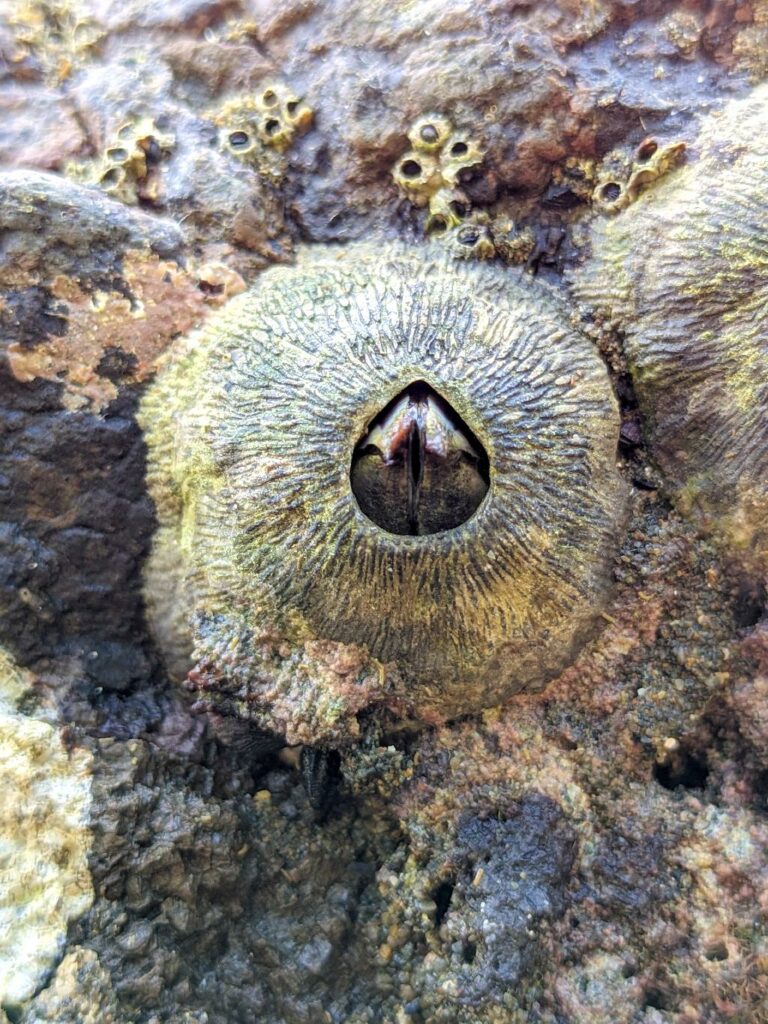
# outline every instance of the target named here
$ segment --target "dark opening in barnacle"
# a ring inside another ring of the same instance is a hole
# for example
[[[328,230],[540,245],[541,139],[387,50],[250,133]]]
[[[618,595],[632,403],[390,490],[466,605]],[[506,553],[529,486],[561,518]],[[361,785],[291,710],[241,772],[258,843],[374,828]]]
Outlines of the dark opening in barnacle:
[[[622,191],[622,187],[618,182],[610,181],[601,186],[600,191],[600,198],[607,203],[611,203],[615,202],[620,198]]]
[[[415,178],[420,174],[422,169],[420,164],[416,161],[411,159],[407,159],[401,165],[401,172],[405,178]]]
[[[354,451],[350,474],[352,490],[361,510],[371,521],[389,533],[404,535],[428,535],[456,528],[469,519],[480,505],[489,488],[489,460],[483,447],[468,426],[448,403],[424,381],[415,381],[394,397],[370,424]]]

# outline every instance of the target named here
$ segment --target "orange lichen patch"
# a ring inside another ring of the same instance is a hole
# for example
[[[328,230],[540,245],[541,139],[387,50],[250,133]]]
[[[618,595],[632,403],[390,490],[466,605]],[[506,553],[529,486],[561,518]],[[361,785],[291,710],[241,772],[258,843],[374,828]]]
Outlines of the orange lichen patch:
[[[98,370],[106,351],[119,351],[129,362],[124,378],[131,381],[141,381],[154,371],[156,361],[173,338],[200,324],[209,304],[195,277],[175,264],[143,251],[128,251],[123,262],[123,290],[85,292],[76,279],[62,275],[51,281],[50,293],[66,307],[66,331],[60,336],[47,335],[32,347],[13,344],[8,349],[9,366],[15,377],[24,383],[38,377],[62,381],[65,386],[65,404],[70,407],[92,406],[100,410],[117,395],[114,381]]]

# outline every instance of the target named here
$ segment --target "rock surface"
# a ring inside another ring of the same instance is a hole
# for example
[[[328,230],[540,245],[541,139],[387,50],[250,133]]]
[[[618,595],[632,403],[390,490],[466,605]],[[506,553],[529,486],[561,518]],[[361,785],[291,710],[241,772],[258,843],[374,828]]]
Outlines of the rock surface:
[[[633,491],[632,521],[615,566],[615,595],[598,636],[543,694],[516,697],[502,708],[422,732],[368,733],[340,762],[334,805],[320,823],[301,784],[295,750],[281,753],[194,710],[165,674],[145,623],[140,577],[156,523],[144,481],[145,449],[135,417],[138,400],[174,338],[195,328],[271,263],[291,262],[296,246],[375,239],[421,241],[430,210],[414,204],[392,174],[412,145],[407,134],[419,117],[442,115],[485,155],[455,181],[458,222],[431,242],[459,255],[521,264],[555,286],[585,253],[592,217],[606,216],[594,191],[626,171],[649,136],[663,153],[686,142],[692,160],[701,119],[749,92],[767,72],[768,11],[762,0],[437,3],[381,5],[370,0],[174,0],[170,3],[18,0],[0,11],[0,331],[7,353],[2,380],[2,638],[33,696],[13,695],[2,783],[20,821],[8,848],[28,863],[42,837],[51,903],[39,904],[36,958],[18,960],[0,1002],[13,1024],[96,1020],[116,1024],[447,1022],[462,1024],[756,1024],[767,1019],[768,800],[767,653],[764,580],[668,502],[618,334],[584,322],[609,368],[622,413],[619,465]],[[268,92],[305,103],[313,116],[274,147],[261,104]],[[46,797],[51,769],[79,780]],[[23,906],[14,902],[14,939],[30,923]],[[42,797],[19,811],[19,794],[32,784]]]
[[[93,899],[93,887],[87,859],[91,844],[89,826],[92,759],[86,749],[67,751],[57,727],[16,710],[28,683],[4,654],[0,660],[0,757],[3,767],[3,783],[0,793],[0,995],[5,1008],[20,1006],[48,981],[65,948],[68,924],[88,911]]]

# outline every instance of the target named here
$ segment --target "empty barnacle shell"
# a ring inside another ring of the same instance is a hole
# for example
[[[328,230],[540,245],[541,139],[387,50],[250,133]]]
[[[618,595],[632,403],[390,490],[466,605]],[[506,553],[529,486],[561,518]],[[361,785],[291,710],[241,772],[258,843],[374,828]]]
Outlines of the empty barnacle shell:
[[[285,153],[297,137],[310,127],[314,116],[311,107],[282,82],[267,82],[254,92],[233,97],[209,115],[219,127],[222,147],[235,157],[255,165],[265,174],[278,179],[285,170]]]
[[[609,593],[612,557],[622,532],[626,495],[615,461],[620,419],[606,370],[591,344],[570,327],[567,312],[549,290],[522,276],[459,263],[427,249],[357,245],[328,254],[304,251],[295,267],[269,269],[252,290],[233,299],[192,345],[186,343],[147,394],[140,412],[149,447],[149,482],[161,525],[147,572],[147,601],[157,632],[171,662],[194,642],[198,667],[190,680],[212,700],[220,687],[227,706],[267,727],[285,729],[287,704],[313,721],[292,734],[301,742],[338,740],[338,721],[365,706],[366,685],[377,700],[420,713],[452,714],[494,705],[519,690],[540,688],[566,665],[591,631]],[[313,666],[323,663],[342,681],[330,698]]]
[[[136,205],[142,200],[157,201],[159,180],[156,174],[157,165],[175,147],[175,137],[170,133],[160,130],[153,119],[147,116],[139,116],[121,125],[99,158],[79,164],[69,164],[66,172],[76,179],[89,183],[95,182],[113,197],[129,205]]]
[[[397,185],[407,194],[409,199],[417,206],[427,205],[435,194],[443,188],[438,157],[431,154],[414,151],[407,151],[393,168],[393,177]]]
[[[768,203],[764,195],[768,168],[768,87],[762,85],[746,98],[731,102],[721,113],[706,118],[693,151],[698,157],[672,172],[613,219],[600,219],[593,224],[592,257],[575,275],[574,292],[591,309],[620,328],[655,455],[681,508],[695,511],[749,557],[768,565],[768,418]],[[658,160],[661,148],[638,153],[648,161]]]
[[[425,224],[425,230],[427,234],[442,233],[461,224],[466,216],[470,206],[468,199],[463,193],[456,189],[441,188],[431,196],[429,203],[429,212]]]

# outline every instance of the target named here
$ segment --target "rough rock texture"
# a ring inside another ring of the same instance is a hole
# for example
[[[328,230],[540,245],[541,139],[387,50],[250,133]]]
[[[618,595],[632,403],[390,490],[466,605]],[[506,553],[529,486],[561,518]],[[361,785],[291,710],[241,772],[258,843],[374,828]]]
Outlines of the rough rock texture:
[[[95,902],[70,927],[57,970],[20,1004],[3,995],[12,1022],[99,1020],[116,1024],[455,1022],[462,1024],[758,1024],[766,1019],[768,864],[765,589],[761,580],[665,501],[619,336],[589,326],[611,373],[622,416],[618,462],[633,491],[633,515],[615,567],[616,595],[592,644],[542,695],[518,697],[501,709],[422,732],[367,733],[339,764],[336,797],[324,823],[318,822],[300,782],[295,750],[276,755],[256,736],[232,737],[220,721],[195,713],[166,678],[145,626],[140,575],[156,523],[144,482],[145,450],[134,416],[139,396],[168,346],[272,263],[290,261],[296,244],[422,238],[428,211],[412,203],[394,178],[417,118],[442,114],[486,154],[459,182],[461,224],[434,241],[454,253],[520,264],[562,288],[562,272],[581,258],[596,187],[617,180],[652,189],[632,163],[650,136],[660,152],[696,140],[701,116],[748,92],[767,71],[768,10],[762,0],[663,3],[657,0],[388,4],[305,0],[174,0],[168,3],[17,0],[0,11],[0,161],[11,170],[0,179],[0,331],[8,356],[2,379],[2,641],[30,675],[32,693],[14,713],[13,741],[42,725],[58,765],[92,761],[90,873]],[[263,142],[238,156],[239,133],[271,87],[302,99],[314,116],[283,150]],[[23,765],[17,754],[2,767],[4,792]],[[60,929],[59,905],[44,915]]]
[[[65,946],[69,922],[85,913],[93,901],[93,887],[87,860],[92,838],[88,829],[92,762],[87,750],[67,751],[56,727],[16,710],[28,684],[5,654],[0,652],[0,762],[3,766],[3,783],[0,792],[0,1004],[17,1008],[47,981]]]

